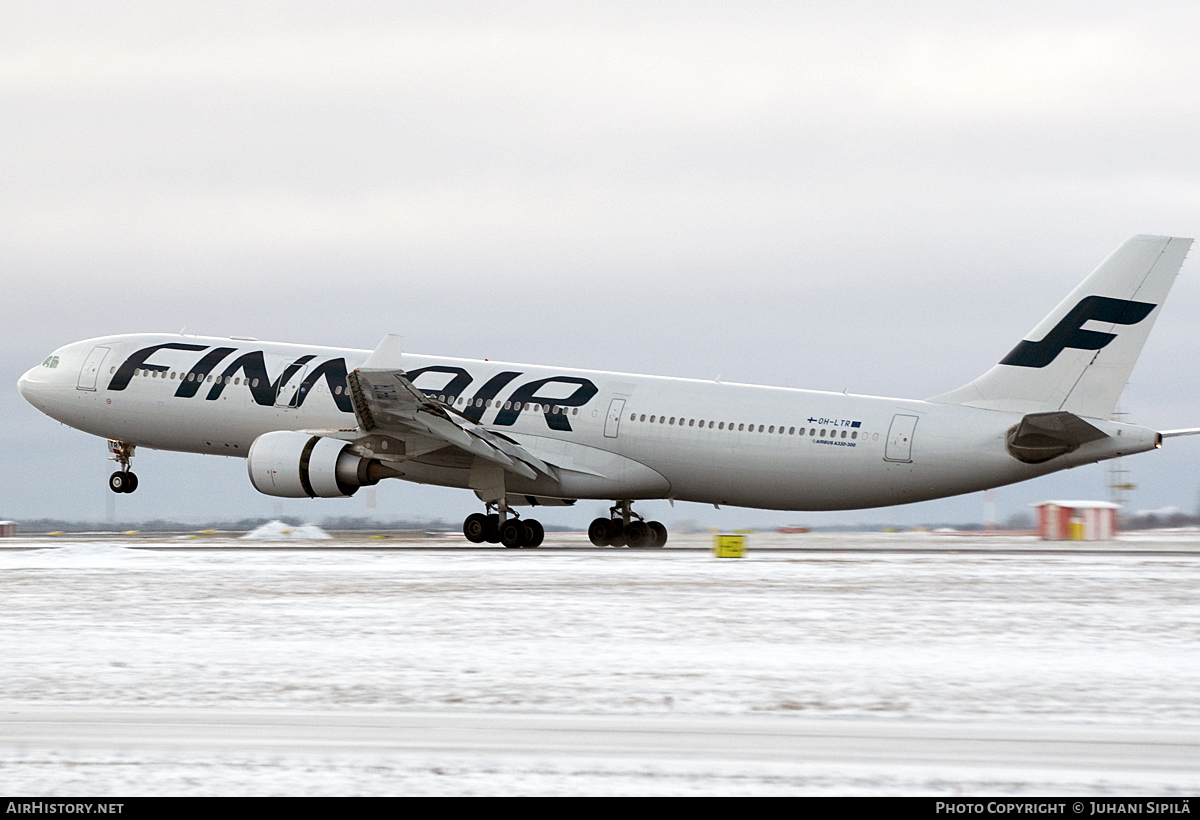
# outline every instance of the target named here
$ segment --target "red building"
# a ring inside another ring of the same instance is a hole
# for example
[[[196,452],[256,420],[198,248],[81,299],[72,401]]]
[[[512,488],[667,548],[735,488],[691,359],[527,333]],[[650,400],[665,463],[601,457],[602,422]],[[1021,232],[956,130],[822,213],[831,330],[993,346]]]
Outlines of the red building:
[[[1059,541],[1076,541],[1113,540],[1117,532],[1117,512],[1121,507],[1113,503],[1097,501],[1046,501],[1033,505],[1039,510],[1038,523],[1039,536],[1044,540]]]

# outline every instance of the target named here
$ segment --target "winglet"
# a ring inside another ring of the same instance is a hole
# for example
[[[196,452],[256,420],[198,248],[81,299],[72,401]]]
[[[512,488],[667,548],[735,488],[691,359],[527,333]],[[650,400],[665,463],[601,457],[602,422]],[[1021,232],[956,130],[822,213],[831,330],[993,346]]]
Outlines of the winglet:
[[[401,336],[397,334],[387,334],[360,367],[364,369],[385,369],[402,370],[401,361]]]

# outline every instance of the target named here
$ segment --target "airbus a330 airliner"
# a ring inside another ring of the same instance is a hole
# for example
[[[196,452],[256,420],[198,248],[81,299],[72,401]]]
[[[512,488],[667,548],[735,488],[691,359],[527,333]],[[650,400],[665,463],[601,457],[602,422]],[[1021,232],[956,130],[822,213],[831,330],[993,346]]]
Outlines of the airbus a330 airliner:
[[[588,534],[596,545],[657,546],[666,542],[666,529],[631,510],[635,499],[670,499],[781,510],[835,510],[894,505],[993,488],[1076,466],[1158,448],[1166,436],[1200,433],[1200,429],[1157,431],[1108,419],[1193,240],[1139,235],[1124,243],[995,366],[965,386],[923,401],[605,372],[402,354],[398,336],[387,335],[374,351],[164,334],[136,334],[92,339],[63,346],[21,377],[18,390],[40,411],[72,427],[106,438],[120,469],[109,478],[113,492],[133,492],[138,480],[129,467],[136,447],[246,457],[251,484],[262,493],[283,497],[346,497],[387,477],[474,490],[486,508],[463,523],[468,540],[536,547],[542,540],[541,524],[512,512],[519,505],[568,505],[581,498],[614,500],[610,517],[594,520]]]

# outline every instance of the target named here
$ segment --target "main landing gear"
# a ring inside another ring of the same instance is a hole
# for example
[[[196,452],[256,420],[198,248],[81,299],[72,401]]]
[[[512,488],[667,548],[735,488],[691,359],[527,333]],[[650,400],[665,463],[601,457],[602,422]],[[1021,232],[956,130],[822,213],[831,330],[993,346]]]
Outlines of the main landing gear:
[[[667,531],[664,525],[657,521],[646,522],[643,517],[631,511],[632,500],[622,500],[610,509],[610,518],[596,518],[589,527],[588,534],[592,543],[597,546],[625,546],[636,548],[663,547],[667,540]]]
[[[121,465],[121,469],[113,473],[108,480],[109,488],[116,493],[132,493],[138,488],[138,478],[130,469],[130,465],[135,449],[135,445],[116,440],[109,440],[108,445],[111,453],[110,460],[116,461]]]
[[[482,514],[478,513],[468,516],[464,522],[463,531],[467,539],[473,543],[499,543],[508,548],[531,548],[538,547],[544,539],[544,528],[538,521],[531,519],[508,518],[506,509],[497,513]],[[489,511],[492,505],[488,505]]]

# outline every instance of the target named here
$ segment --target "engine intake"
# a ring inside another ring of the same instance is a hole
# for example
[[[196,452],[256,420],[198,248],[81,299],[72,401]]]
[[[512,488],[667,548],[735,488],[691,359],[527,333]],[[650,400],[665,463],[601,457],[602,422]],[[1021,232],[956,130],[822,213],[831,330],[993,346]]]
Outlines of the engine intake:
[[[271,496],[293,498],[316,497],[350,497],[361,487],[375,485],[382,478],[403,474],[374,459],[362,458],[349,451],[350,443],[341,440],[289,431],[276,431],[259,436],[252,444],[247,457],[248,472],[252,485],[260,492]]]

